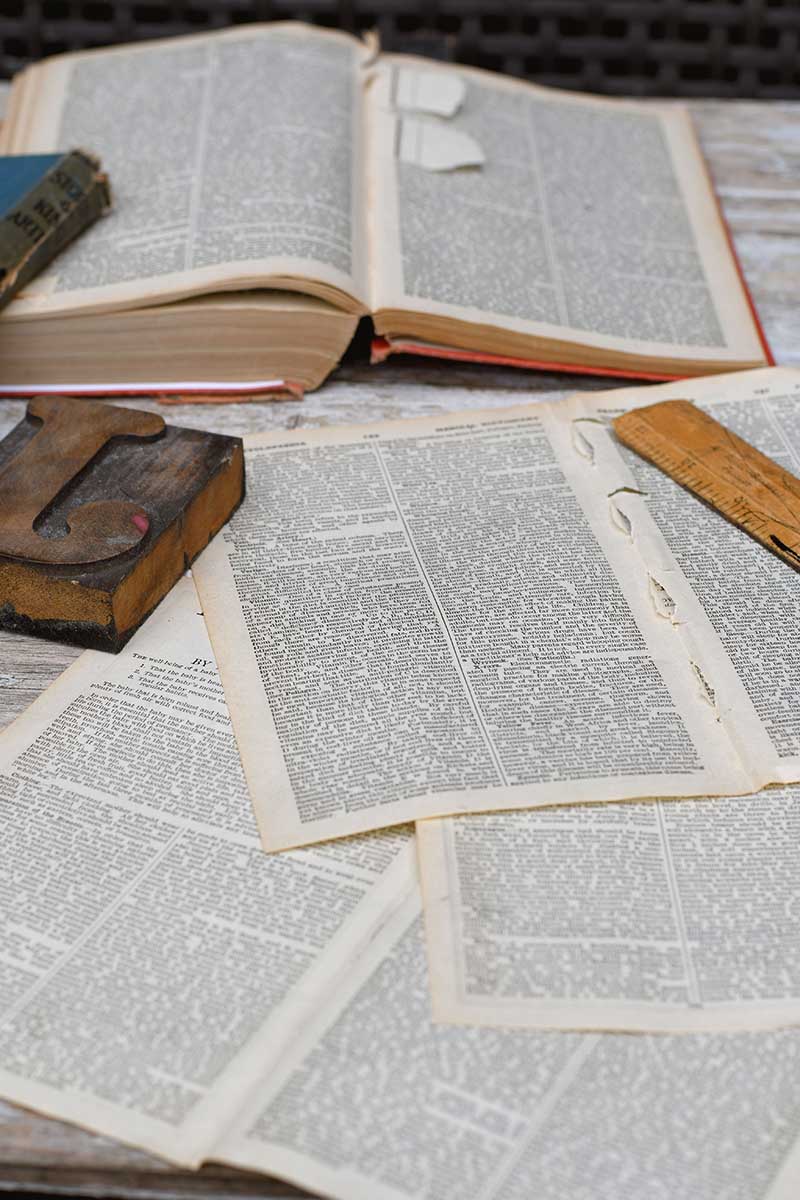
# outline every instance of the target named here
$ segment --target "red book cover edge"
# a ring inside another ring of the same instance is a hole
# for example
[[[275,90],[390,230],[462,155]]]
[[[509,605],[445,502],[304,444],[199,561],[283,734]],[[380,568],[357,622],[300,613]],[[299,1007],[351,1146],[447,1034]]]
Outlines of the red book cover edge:
[[[391,354],[411,354],[440,359],[487,364],[570,374],[581,374],[661,382],[678,380],[683,377],[677,375],[637,372],[629,370],[559,363],[552,361],[528,360],[505,356],[455,349],[437,347],[404,339],[391,340],[376,335],[371,344],[371,364],[383,363]]]
[[[678,380],[685,377],[677,374],[648,373],[625,369],[589,367],[552,361],[525,360],[511,357],[423,345],[410,339],[397,339],[393,341],[376,335],[371,345],[371,362],[375,364],[385,361],[391,354],[399,353],[466,362],[472,362],[573,374],[583,374],[661,382]],[[758,337],[768,365],[775,366],[775,360],[745,276],[729,223],[724,213],[710,170],[695,133],[700,157],[717,211]]]

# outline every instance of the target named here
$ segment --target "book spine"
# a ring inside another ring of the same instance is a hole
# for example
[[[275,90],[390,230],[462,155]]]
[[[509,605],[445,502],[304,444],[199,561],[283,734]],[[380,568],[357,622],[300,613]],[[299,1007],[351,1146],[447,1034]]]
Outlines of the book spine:
[[[65,155],[17,204],[0,217],[0,309],[5,305],[69,243],[111,207],[111,194],[108,180],[96,159],[81,150],[73,150]]]

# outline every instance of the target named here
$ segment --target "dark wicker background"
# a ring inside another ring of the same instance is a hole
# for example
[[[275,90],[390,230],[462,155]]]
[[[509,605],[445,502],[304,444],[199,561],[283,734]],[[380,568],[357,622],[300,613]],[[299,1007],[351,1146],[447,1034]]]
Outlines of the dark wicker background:
[[[136,3],[101,0],[0,0],[0,74],[7,77],[27,62],[56,52],[220,27],[239,22],[294,18],[357,32],[377,27],[384,49],[415,52],[507,72],[548,84],[607,93],[778,98],[800,97],[800,0],[507,0],[267,0],[189,0],[183,3],[152,0]]]

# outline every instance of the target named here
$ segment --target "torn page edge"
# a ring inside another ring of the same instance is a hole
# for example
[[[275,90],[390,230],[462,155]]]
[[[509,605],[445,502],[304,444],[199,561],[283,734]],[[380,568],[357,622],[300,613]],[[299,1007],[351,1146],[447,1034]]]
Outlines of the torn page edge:
[[[365,52],[365,56],[362,60],[360,65],[362,70],[367,70],[375,65],[379,57],[381,50],[379,31],[374,28],[366,31],[362,34],[362,41]]]
[[[481,147],[469,134],[450,128],[444,122],[404,115],[398,121],[397,155],[400,161],[434,172],[442,172],[481,166],[487,161]]]
[[[653,530],[653,519],[647,509],[647,499],[620,456],[609,425],[600,419],[575,416],[572,420],[572,441],[577,454],[584,462],[594,467],[602,465],[612,478],[615,474],[620,482],[607,493],[610,521],[616,533],[627,539],[642,565],[654,615],[657,619],[669,621],[681,643],[681,648],[695,684],[698,701],[711,706],[717,721],[722,721],[712,670],[705,665],[705,649],[694,634],[688,612],[695,597],[672,560],[668,549]],[[736,749],[743,771],[747,772],[744,760]]]
[[[690,660],[691,667],[700,685],[702,693],[709,704],[717,715],[717,719],[720,719],[716,701],[716,694],[715,690],[707,680],[701,669],[695,661]]]
[[[395,76],[394,97],[395,106],[400,109],[420,112],[445,118],[451,118],[460,110],[466,96],[466,84],[462,77],[451,71],[441,71],[402,66],[396,68]]]
[[[658,619],[669,621],[679,639],[696,685],[696,693],[701,702],[711,705],[717,722],[722,720],[717,700],[717,691],[711,681],[713,673],[704,663],[705,650],[693,631],[688,613],[689,605],[681,594],[687,585],[680,573],[659,554],[654,552],[652,537],[641,531],[642,525],[651,519],[646,509],[646,498],[642,493],[627,488],[608,498],[617,515],[611,522],[619,529],[622,522],[628,526],[627,536],[646,573],[648,590],[654,614]]]
[[[571,434],[573,447],[580,456],[586,460],[590,465],[594,465],[595,457],[595,451],[593,443],[585,436],[580,427],[583,424],[601,424],[601,422],[586,418],[574,418],[571,422]]]
[[[640,495],[646,494],[636,489],[628,487],[618,487],[608,494],[609,506],[612,522],[616,524],[620,530],[628,536],[629,540],[633,541],[633,526],[631,520],[619,506],[614,499],[617,495],[626,493]],[[592,456],[594,452],[592,447]]]

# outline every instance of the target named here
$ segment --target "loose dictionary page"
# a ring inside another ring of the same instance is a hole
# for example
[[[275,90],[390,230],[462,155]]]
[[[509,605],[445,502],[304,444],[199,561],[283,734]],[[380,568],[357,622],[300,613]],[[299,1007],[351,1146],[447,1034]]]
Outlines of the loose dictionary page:
[[[679,1032],[768,1028],[800,1021],[800,957],[797,946],[797,880],[800,875],[800,787],[782,786],[744,797],[479,816],[418,825],[435,1014],[439,1020],[535,1028],[596,1028]],[[652,588],[653,602],[675,638],[675,652],[694,664],[700,686],[738,755],[774,781],[797,778],[800,742],[800,575],[635,454],[621,450],[626,472],[609,501],[609,516]],[[800,475],[800,371],[773,370],[647,389],[623,390],[575,399],[595,456],[621,454],[600,422],[627,408],[679,396],[692,399],[794,473]]]
[[[221,1161],[276,1174],[336,1200],[570,1200],[650,1200],[796,1200],[800,1186],[800,1031],[667,1038],[446,1028],[432,1024],[418,896],[411,895],[293,1044],[264,1087],[252,1097],[246,1117],[213,1153]]]
[[[414,870],[413,840],[408,829],[279,856],[265,856],[259,842],[196,592],[189,578],[180,582],[118,657],[88,651],[0,739],[3,851],[0,869],[0,1094],[6,1099],[116,1138],[190,1167],[199,1165],[246,1097],[378,927]]]
[[[770,782],[799,777],[800,763],[779,759],[748,694],[653,518],[646,513],[631,536],[627,494],[609,501],[609,494],[636,483],[595,408],[571,402],[374,425],[261,435],[246,440],[248,496],[228,526],[197,562],[195,570],[264,846],[275,850],[438,815],[651,797],[749,793]],[[698,621],[688,631],[669,618],[674,595],[692,606]],[[753,388],[770,374],[727,376],[717,389]],[[648,570],[644,550],[657,565]]]

